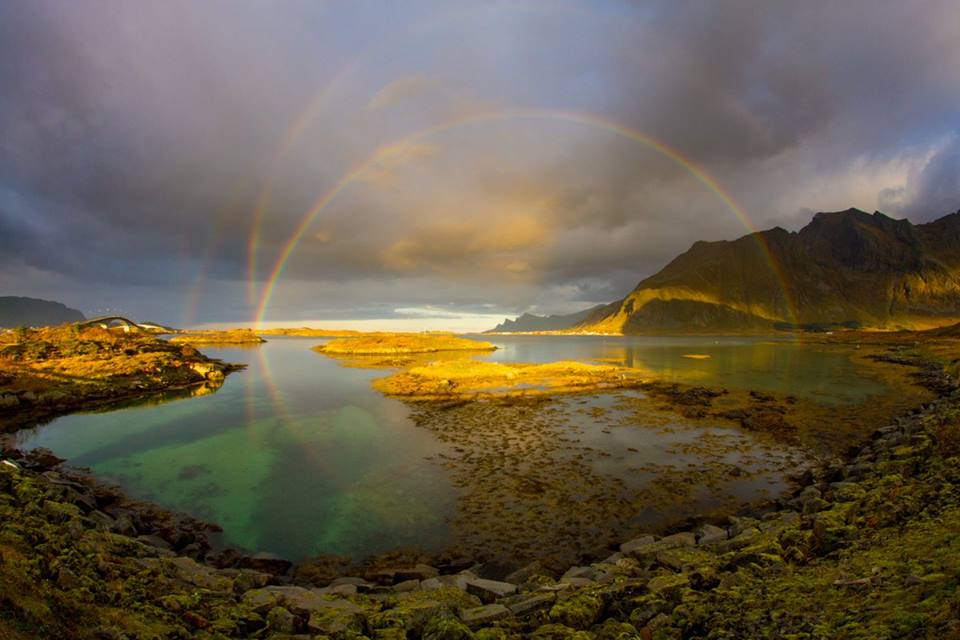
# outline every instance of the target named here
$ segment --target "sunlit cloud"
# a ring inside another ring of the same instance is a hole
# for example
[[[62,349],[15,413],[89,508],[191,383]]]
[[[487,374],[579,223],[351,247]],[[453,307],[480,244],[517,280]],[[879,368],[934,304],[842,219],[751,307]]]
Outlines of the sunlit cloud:
[[[933,0],[918,11],[908,3],[880,0],[867,12],[858,4],[768,3],[747,7],[702,3],[515,2],[334,0],[291,6],[223,1],[143,3],[104,0],[98,3],[10,2],[0,12],[0,87],[0,281],[6,293],[47,297],[84,309],[129,306],[129,314],[160,322],[248,320],[257,310],[247,293],[260,291],[316,202],[337,191],[291,251],[266,315],[270,319],[380,319],[397,309],[449,304],[472,313],[566,312],[618,298],[698,240],[735,239],[748,226],[684,167],[631,138],[582,124],[593,117],[662,141],[704,169],[758,227],[799,228],[814,211],[856,207],[927,220],[959,209],[960,19],[956,2]],[[476,116],[527,108],[583,114],[582,123],[523,118],[488,121]]]

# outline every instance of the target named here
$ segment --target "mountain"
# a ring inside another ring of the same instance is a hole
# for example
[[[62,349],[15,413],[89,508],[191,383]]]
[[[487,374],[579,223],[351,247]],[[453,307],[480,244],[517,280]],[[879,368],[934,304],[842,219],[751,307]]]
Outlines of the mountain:
[[[59,324],[84,320],[84,316],[81,312],[57,302],[25,297],[6,296],[0,298],[0,327],[10,327],[28,326],[33,327]]]
[[[525,313],[513,320],[505,318],[503,322],[485,333],[527,332],[552,331],[568,329],[588,320],[590,316],[609,305],[598,305],[596,306],[573,314],[541,316]]]
[[[564,327],[569,331],[620,334],[668,332],[769,331],[780,328],[828,328],[836,326],[858,326],[881,329],[926,329],[960,322],[960,211],[923,225],[851,208],[847,211],[819,213],[798,233],[778,228],[753,233],[732,241],[697,242],[657,273],[641,282],[625,298],[599,309],[595,307],[584,320]]]

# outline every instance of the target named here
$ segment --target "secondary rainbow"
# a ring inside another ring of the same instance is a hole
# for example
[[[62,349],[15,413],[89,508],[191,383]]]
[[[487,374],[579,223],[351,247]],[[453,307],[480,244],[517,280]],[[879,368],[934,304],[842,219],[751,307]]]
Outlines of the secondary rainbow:
[[[425,138],[461,127],[489,122],[527,118],[563,121],[598,128],[628,138],[655,150],[675,162],[715,194],[752,235],[765,257],[772,272],[779,282],[784,295],[791,321],[796,321],[797,315],[787,280],[779,263],[764,239],[743,208],[721,184],[690,158],[665,143],[639,131],[606,119],[594,114],[544,109],[512,109],[473,114],[423,129],[377,149],[355,166],[318,198],[306,212],[283,246],[271,270],[258,303],[254,320],[256,327],[261,325],[277,284],[293,252],[314,221],[345,189],[394,150],[414,143]]]

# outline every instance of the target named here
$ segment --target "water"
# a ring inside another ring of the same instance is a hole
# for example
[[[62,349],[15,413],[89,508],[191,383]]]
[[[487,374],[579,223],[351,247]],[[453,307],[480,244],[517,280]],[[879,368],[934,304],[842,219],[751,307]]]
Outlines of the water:
[[[23,447],[46,447],[69,459],[73,465],[90,467],[99,475],[117,482],[134,495],[222,525],[226,541],[253,550],[265,550],[296,559],[320,553],[365,555],[400,545],[442,546],[446,539],[445,521],[454,505],[454,493],[441,473],[423,459],[444,449],[430,434],[409,424],[405,405],[370,391],[370,380],[383,372],[343,367],[309,349],[317,340],[276,339],[261,348],[203,348],[207,355],[250,365],[246,371],[232,374],[217,393],[153,406],[132,407],[112,412],[66,416],[40,428],[19,433]]]
[[[259,348],[202,348],[211,357],[248,364],[248,370],[230,375],[217,393],[163,402],[142,403],[102,413],[74,414],[17,434],[19,447],[44,447],[123,486],[131,494],[221,525],[226,542],[251,550],[269,551],[294,560],[317,554],[366,555],[412,544],[435,551],[447,545],[458,496],[444,467],[427,459],[449,450],[430,431],[413,425],[406,405],[372,391],[369,382],[387,371],[345,367],[309,349],[323,340],[275,337]],[[884,390],[879,383],[859,375],[845,355],[790,343],[721,338],[492,337],[502,349],[479,357],[499,361],[599,360],[637,367],[678,381],[784,391],[833,403],[851,402]],[[707,430],[664,436],[657,446],[650,445],[651,432],[631,435],[627,424],[613,436],[601,435],[602,422],[584,419],[576,427],[592,447],[611,453],[597,470],[626,478],[638,472],[623,462],[626,444],[654,452],[663,461],[671,444],[710,436]],[[692,353],[712,355],[709,360],[693,360],[682,356]],[[691,461],[677,454],[675,461],[687,464]]]
[[[534,336],[476,336],[499,346],[498,350],[482,358],[502,362],[550,362],[560,360],[599,362],[640,369],[655,377],[686,383],[788,393],[827,404],[844,404],[883,392],[884,385],[859,373],[850,358],[843,353],[789,339],[773,340],[769,338],[734,337],[570,336],[556,337]],[[686,357],[690,355],[707,355],[706,360]]]

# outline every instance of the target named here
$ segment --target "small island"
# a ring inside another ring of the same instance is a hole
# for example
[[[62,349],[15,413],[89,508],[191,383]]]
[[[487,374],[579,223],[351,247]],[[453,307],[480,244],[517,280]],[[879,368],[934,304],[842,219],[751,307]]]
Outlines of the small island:
[[[494,351],[497,347],[491,343],[460,337],[450,333],[385,333],[361,334],[355,337],[340,338],[313,348],[319,352],[332,355],[354,356],[359,355],[391,355],[429,353],[448,351]]]
[[[80,324],[36,329],[22,328],[0,334],[0,421],[6,427],[13,429],[57,415],[79,410],[88,410],[129,398],[198,385],[221,385],[226,374],[242,367],[206,357],[191,346],[174,344],[139,329],[112,329]]]
[[[644,381],[638,370],[616,366],[564,361],[542,364],[512,363],[507,364],[460,359],[460,360],[434,362],[423,366],[416,366],[373,382],[375,388],[387,395],[402,397],[410,400],[467,399],[482,397],[503,397],[521,395],[543,395],[637,386]]]
[[[230,330],[212,330],[192,331],[170,339],[171,343],[198,345],[257,345],[267,342],[251,329],[232,329]]]
[[[349,329],[323,329],[307,327],[295,327],[291,328],[281,328],[265,329],[257,332],[262,335],[272,335],[296,337],[311,337],[334,338],[364,335],[361,331]]]

